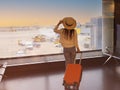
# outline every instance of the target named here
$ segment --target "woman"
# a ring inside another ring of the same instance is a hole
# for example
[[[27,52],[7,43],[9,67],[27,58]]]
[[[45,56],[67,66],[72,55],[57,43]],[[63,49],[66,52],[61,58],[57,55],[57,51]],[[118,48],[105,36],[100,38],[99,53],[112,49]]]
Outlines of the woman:
[[[74,62],[76,55],[76,49],[78,53],[79,51],[80,53],[79,45],[78,44],[77,33],[75,29],[76,25],[76,20],[74,18],[70,17],[67,17],[63,18],[63,20],[60,20],[56,26],[55,25],[54,32],[55,32],[59,34],[60,34],[60,42],[63,47],[63,51],[66,62],[65,64],[67,65],[69,63],[74,63]],[[58,29],[60,24],[63,24],[64,28]]]

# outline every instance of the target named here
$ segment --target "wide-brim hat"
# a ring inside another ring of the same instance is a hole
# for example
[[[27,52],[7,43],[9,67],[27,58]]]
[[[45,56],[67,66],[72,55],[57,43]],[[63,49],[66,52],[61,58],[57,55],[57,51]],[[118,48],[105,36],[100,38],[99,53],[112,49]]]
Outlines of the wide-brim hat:
[[[70,30],[75,28],[76,26],[76,20],[74,18],[70,17],[67,17],[63,18],[63,25],[66,29]]]

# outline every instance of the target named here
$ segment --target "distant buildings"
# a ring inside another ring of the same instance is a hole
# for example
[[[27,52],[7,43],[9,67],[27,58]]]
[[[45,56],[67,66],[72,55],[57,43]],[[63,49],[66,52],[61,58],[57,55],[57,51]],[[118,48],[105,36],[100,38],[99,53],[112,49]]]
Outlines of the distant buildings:
[[[10,32],[23,31],[27,31],[40,29],[40,26],[26,26],[18,27],[14,27],[10,26],[12,27],[0,27],[0,32]]]
[[[92,49],[101,49],[102,47],[102,17],[95,17],[97,18],[92,18],[90,22],[91,26],[91,45]]]

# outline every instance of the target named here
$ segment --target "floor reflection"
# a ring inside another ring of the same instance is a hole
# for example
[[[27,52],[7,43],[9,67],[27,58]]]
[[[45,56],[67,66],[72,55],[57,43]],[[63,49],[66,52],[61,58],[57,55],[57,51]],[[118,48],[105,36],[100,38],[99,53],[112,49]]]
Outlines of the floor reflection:
[[[19,75],[15,74],[17,75],[13,77],[11,76],[7,76],[7,78],[4,78],[0,86],[0,90],[64,90],[64,86],[62,84],[63,82],[64,70],[60,71],[57,70],[53,72],[43,72],[45,73],[37,72],[30,72],[29,74]],[[85,69],[83,66],[83,68],[82,81],[81,79],[79,90],[120,90],[120,75],[119,70],[120,72],[120,66],[108,66],[104,67],[103,66],[99,67],[95,67],[90,69],[88,66],[89,69]]]

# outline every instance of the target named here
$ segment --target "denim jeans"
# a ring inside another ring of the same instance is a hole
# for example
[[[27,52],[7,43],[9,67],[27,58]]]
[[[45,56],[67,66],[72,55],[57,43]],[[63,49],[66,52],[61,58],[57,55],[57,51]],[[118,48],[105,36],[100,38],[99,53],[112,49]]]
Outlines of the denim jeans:
[[[76,48],[75,47],[71,47],[69,48],[65,48],[63,49],[65,60],[65,65],[74,63],[74,62],[76,55]]]

